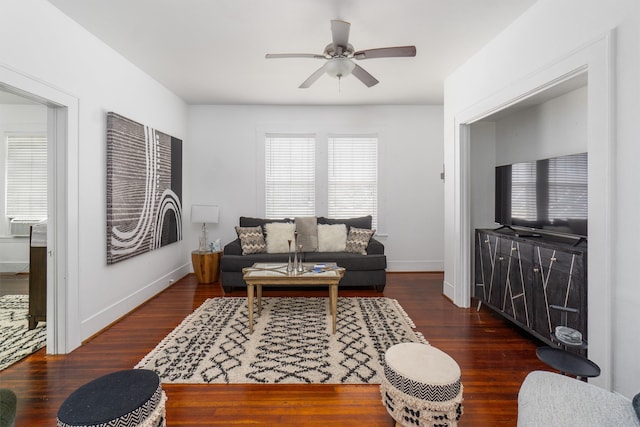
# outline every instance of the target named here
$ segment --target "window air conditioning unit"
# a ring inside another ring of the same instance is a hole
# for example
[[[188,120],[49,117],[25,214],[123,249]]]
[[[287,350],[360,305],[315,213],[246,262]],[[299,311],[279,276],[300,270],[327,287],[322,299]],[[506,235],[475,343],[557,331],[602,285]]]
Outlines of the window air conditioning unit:
[[[13,218],[10,222],[10,236],[29,236],[30,232],[30,227],[33,225],[38,223],[42,221],[42,219],[33,219],[17,218]]]

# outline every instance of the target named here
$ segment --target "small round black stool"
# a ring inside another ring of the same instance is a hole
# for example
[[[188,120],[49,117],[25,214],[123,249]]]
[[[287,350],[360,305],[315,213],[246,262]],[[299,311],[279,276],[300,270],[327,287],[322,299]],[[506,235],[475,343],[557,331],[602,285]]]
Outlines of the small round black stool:
[[[75,391],[64,401],[57,414],[57,427],[89,426],[94,427],[128,427],[132,426],[147,427],[166,427],[166,411],[165,407],[166,395],[162,389],[160,380],[157,374],[151,370],[133,369],[112,373],[98,378],[82,386]]]

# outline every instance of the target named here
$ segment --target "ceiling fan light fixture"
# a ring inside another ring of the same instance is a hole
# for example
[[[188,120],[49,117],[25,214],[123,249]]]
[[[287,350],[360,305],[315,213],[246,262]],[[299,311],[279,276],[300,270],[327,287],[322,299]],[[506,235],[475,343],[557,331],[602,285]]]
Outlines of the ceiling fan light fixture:
[[[350,22],[332,19],[331,24],[332,42],[327,45],[322,55],[304,53],[266,54],[265,58],[309,58],[327,60],[325,64],[321,66],[298,87],[304,89],[308,88],[320,78],[325,73],[334,78],[338,78],[338,85],[340,86],[341,79],[352,74],[358,80],[368,87],[374,86],[380,82],[365,70],[354,62],[354,60],[365,60],[378,58],[411,57],[416,57],[416,46],[405,46],[387,47],[355,51],[353,47],[349,42]]]
[[[330,76],[334,78],[343,78],[351,74],[355,67],[355,64],[351,59],[339,57],[328,60],[324,66],[324,71]]]

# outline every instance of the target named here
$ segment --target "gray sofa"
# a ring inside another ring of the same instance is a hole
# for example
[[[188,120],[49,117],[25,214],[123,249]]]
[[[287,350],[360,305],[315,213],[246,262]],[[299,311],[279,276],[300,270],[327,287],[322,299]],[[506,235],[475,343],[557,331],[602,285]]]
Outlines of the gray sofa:
[[[633,401],[599,387],[567,376],[545,371],[533,371],[526,377],[521,386],[518,397],[518,427],[549,427],[560,426],[601,427],[609,426],[614,427],[629,427],[640,426],[639,416],[640,406],[640,395],[635,396]]]
[[[382,292],[386,284],[386,257],[384,253],[384,244],[371,237],[365,255],[343,252],[305,252],[300,256],[303,262],[317,263],[322,262],[334,262],[339,266],[345,268],[345,274],[339,285],[349,287],[356,286],[373,287],[378,291]],[[246,289],[246,284],[242,277],[242,269],[251,266],[257,262],[281,262],[286,264],[288,259],[288,253],[259,253],[243,255],[240,239],[238,238],[224,246],[221,262],[221,282],[225,292],[230,293],[235,288],[241,288]],[[318,224],[345,224],[348,228],[353,227],[371,229],[371,216],[358,218],[344,219],[334,219],[322,217],[317,218]],[[249,227],[262,226],[271,222],[293,222],[289,220],[275,220],[259,218],[239,217],[239,227]]]

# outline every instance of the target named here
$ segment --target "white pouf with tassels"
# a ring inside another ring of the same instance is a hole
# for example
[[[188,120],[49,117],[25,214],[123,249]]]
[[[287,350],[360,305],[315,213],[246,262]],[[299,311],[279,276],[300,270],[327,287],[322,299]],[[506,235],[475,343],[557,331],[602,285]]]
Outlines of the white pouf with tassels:
[[[456,361],[447,354],[436,348],[427,344],[413,343],[402,343],[390,347],[385,353],[384,376],[380,387],[383,403],[389,413],[396,421],[396,425],[409,426],[455,427],[462,414],[463,387],[460,380],[460,369]]]

